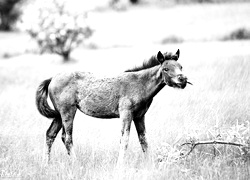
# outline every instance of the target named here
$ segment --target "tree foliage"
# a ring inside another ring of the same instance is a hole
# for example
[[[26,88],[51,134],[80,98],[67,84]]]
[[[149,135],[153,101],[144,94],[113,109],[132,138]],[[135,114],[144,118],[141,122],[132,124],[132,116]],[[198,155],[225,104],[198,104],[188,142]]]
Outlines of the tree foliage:
[[[22,2],[22,0],[0,0],[0,30],[7,31],[11,30],[12,26],[17,20],[19,17],[21,13],[20,9],[16,6]]]
[[[85,21],[87,17],[87,13],[74,13],[69,11],[66,6],[65,2],[57,0],[52,0],[50,6],[44,7],[40,7],[38,10],[38,15],[35,21],[33,21],[27,29],[26,29],[32,38],[34,38],[38,44],[40,53],[48,52],[51,53],[55,53],[63,57],[64,61],[68,61],[70,58],[70,54],[72,50],[81,44],[84,40],[92,35],[93,31],[90,27],[86,25]]]

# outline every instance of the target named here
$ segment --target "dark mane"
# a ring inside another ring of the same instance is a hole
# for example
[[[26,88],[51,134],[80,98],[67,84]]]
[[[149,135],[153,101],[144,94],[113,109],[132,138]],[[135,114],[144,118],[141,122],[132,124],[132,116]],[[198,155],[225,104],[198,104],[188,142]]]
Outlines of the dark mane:
[[[141,66],[136,66],[133,68],[127,70],[124,72],[134,72],[139,71],[141,70],[150,68],[160,64],[161,63],[157,60],[157,56],[156,55],[152,56],[149,60],[145,60]],[[162,55],[164,55],[164,59],[167,60],[176,60],[177,62],[179,55],[180,54],[176,55],[178,54],[172,54],[171,52],[167,52]]]
[[[127,70],[124,72],[134,72],[139,71],[141,70],[150,68],[160,64],[158,60],[157,61],[157,57],[155,55],[153,56],[148,60],[145,60],[141,66],[137,66],[133,68]]]

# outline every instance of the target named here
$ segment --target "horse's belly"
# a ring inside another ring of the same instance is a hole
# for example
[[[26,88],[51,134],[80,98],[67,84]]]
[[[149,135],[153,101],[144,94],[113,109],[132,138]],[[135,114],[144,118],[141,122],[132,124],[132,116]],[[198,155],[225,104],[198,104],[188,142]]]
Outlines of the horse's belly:
[[[93,99],[91,101],[87,100],[84,100],[80,101],[79,106],[79,110],[83,112],[85,114],[93,117],[102,118],[118,118],[119,116],[118,109],[117,105],[113,102],[111,101],[105,102],[96,100],[95,102]]]

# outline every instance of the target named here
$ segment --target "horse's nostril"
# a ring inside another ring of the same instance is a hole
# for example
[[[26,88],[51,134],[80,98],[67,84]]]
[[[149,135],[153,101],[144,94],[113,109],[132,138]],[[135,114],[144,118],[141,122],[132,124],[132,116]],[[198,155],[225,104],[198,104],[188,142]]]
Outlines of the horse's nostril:
[[[179,75],[178,78],[179,81],[182,82],[186,81],[187,79],[185,76],[181,75]]]

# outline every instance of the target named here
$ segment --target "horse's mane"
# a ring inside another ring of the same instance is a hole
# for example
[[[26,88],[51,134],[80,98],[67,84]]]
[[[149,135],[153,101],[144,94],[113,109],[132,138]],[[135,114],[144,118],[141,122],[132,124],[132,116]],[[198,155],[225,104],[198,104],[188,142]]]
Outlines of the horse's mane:
[[[153,56],[149,59],[148,60],[144,60],[143,64],[139,66],[134,66],[136,67],[127,70],[124,72],[134,72],[139,71],[141,70],[150,68],[160,64],[159,61],[158,61],[156,56],[155,55]]]
[[[149,59],[144,61],[142,65],[138,66],[136,66],[133,68],[127,70],[124,72],[134,72],[150,68],[160,64],[160,63],[157,59],[156,55],[154,55]],[[165,53],[164,54],[164,59],[167,60],[178,60],[178,56],[175,54],[169,53],[171,52],[167,52]]]

